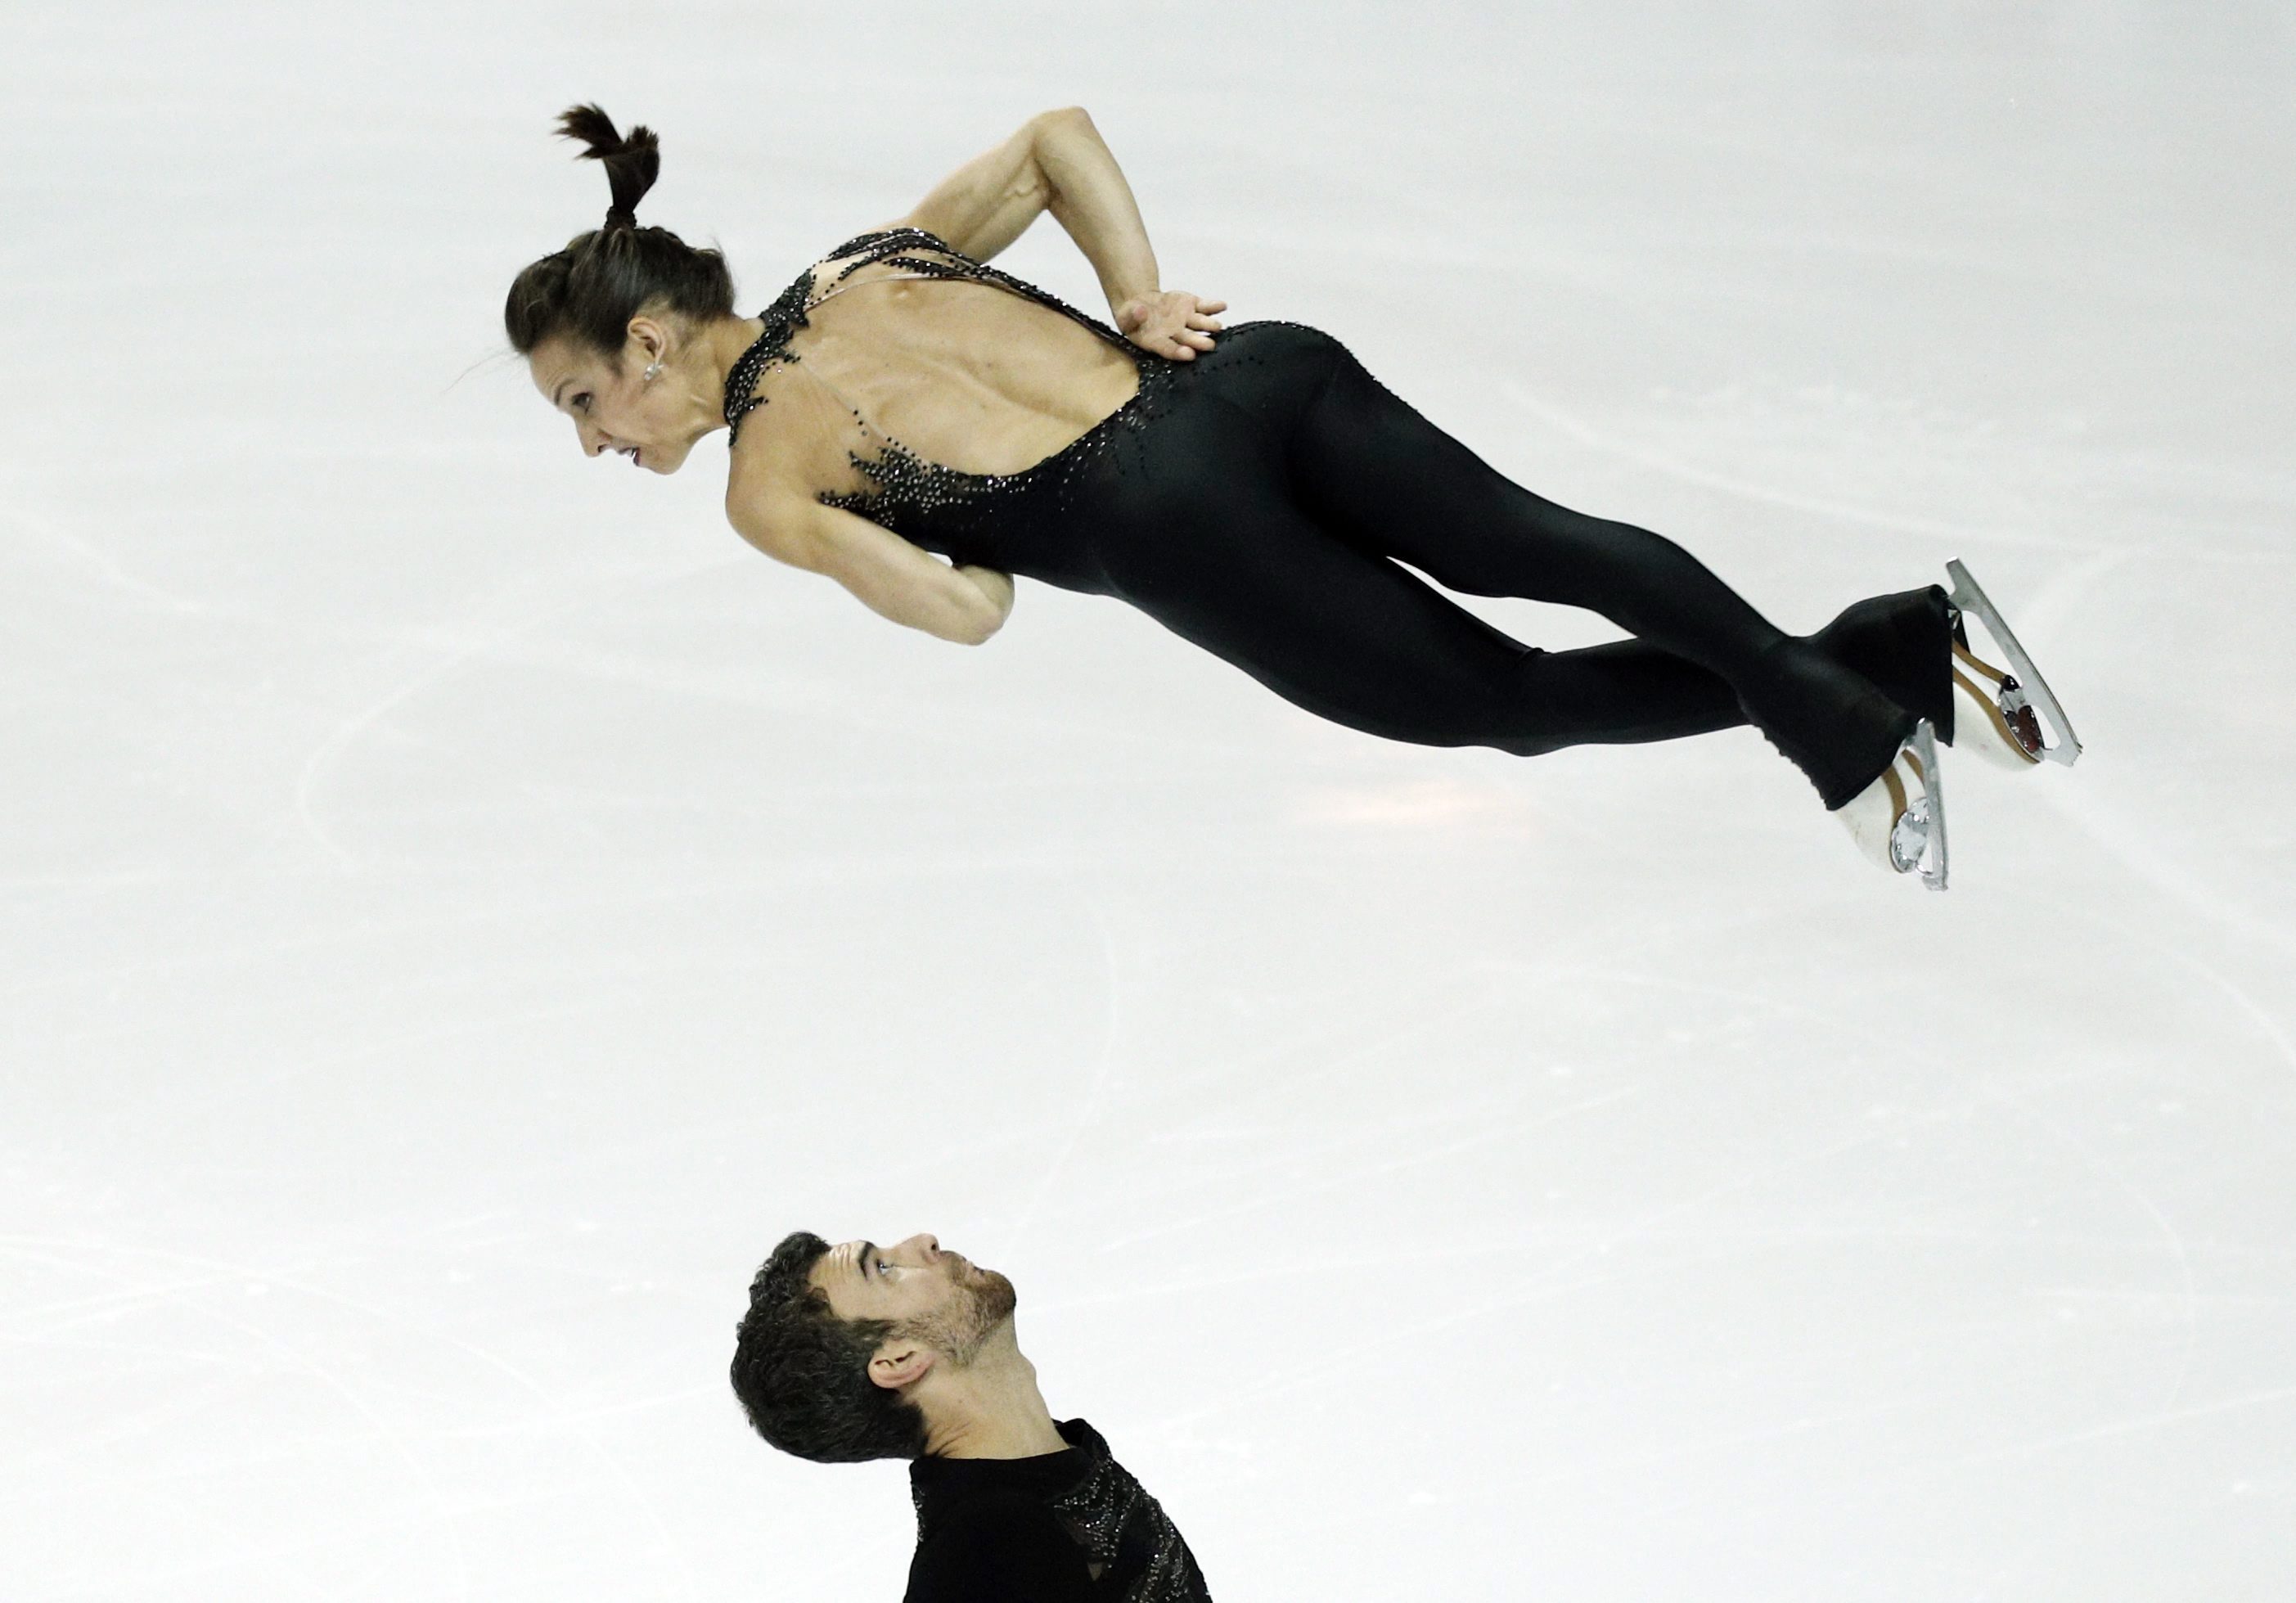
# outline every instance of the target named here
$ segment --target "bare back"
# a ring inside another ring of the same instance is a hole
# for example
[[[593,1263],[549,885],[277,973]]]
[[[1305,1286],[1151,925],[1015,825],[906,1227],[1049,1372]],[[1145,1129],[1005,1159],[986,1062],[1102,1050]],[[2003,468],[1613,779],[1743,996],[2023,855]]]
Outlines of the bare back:
[[[856,248],[903,235],[866,236],[811,268],[767,315],[767,331],[751,353],[756,373],[744,397],[742,364],[728,377],[729,415],[736,425],[734,477],[761,471],[812,497],[849,496],[862,489],[863,469],[895,453],[967,475],[1019,473],[1062,451],[1136,393],[1143,353],[1032,287],[962,257],[926,234],[905,231],[911,243],[897,253]]]

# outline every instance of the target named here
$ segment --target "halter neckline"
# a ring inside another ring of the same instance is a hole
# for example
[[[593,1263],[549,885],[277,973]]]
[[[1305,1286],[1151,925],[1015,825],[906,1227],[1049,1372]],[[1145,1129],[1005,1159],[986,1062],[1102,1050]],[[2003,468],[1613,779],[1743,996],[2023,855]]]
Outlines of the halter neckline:
[[[911,226],[865,233],[848,241],[813,267],[808,267],[760,315],[764,326],[757,340],[738,358],[726,375],[723,412],[733,440],[737,441],[742,421],[767,400],[755,390],[770,367],[803,359],[790,347],[797,334],[809,325],[808,314],[837,292],[856,272],[881,263],[907,269],[909,277],[968,281],[992,284],[1071,317],[1137,360],[1144,355],[1114,329],[1032,284],[968,256],[930,232]],[[841,262],[827,294],[815,295],[817,268]]]

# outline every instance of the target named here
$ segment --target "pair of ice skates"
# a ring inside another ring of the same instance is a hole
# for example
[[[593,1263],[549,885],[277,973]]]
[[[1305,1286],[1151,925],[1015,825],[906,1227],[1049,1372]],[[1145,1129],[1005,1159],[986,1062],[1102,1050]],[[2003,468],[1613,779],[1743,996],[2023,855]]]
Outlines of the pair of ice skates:
[[[1967,751],[1997,767],[2024,771],[2049,760],[2070,766],[2082,750],[2064,711],[1999,612],[1959,560],[1948,563],[1954,614],[1953,678],[1956,752]],[[1947,824],[1935,729],[1924,718],[1881,777],[1836,812],[1858,846],[1873,861],[1898,874],[1916,874],[1931,891],[1947,889],[1948,865]],[[1978,658],[1971,649],[1964,621],[1973,616],[2011,666],[1998,669]]]

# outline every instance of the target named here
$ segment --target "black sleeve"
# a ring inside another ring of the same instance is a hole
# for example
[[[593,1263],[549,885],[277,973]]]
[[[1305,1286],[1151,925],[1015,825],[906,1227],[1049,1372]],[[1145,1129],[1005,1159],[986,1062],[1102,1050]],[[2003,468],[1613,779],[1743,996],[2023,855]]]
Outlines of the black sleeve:
[[[1084,1550],[1042,1503],[1025,1497],[984,1496],[966,1500],[939,1521],[931,1539],[920,1545],[912,1562],[905,1603],[1092,1603],[1095,1594]]]

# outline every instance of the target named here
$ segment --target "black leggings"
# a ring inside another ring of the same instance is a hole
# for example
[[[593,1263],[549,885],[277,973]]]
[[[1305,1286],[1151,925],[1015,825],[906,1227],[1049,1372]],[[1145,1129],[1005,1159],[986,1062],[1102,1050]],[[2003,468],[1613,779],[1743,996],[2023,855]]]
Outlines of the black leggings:
[[[1663,740],[1751,722],[1808,773],[1828,807],[1839,807],[1882,772],[1921,714],[1950,735],[1949,612],[1934,588],[1859,603],[1816,637],[1786,636],[1677,545],[1646,530],[1570,511],[1515,485],[1387,390],[1331,336],[1292,324],[1248,324],[1228,330],[1213,353],[1184,365],[1043,472],[1021,476],[935,531],[903,531],[964,560],[1124,598],[1311,712],[1386,737],[1438,745],[1482,744],[1528,756],[1578,744]],[[1564,604],[1596,611],[1636,638],[1589,648],[1549,653],[1515,641],[1441,595],[1401,563],[1459,593]]]

